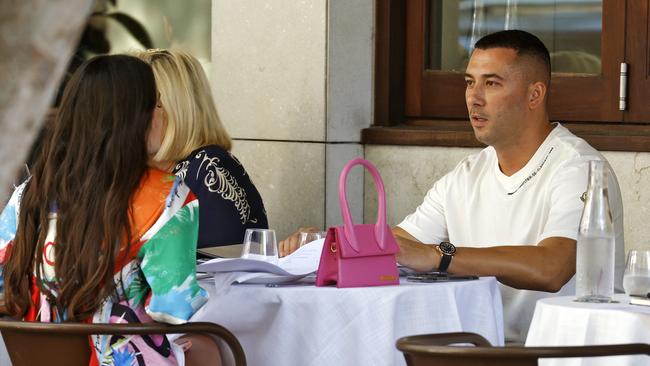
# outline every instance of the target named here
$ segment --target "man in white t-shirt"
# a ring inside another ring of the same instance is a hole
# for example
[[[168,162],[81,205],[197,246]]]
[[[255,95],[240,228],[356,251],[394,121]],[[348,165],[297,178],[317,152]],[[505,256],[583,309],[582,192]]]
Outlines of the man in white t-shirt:
[[[584,202],[580,200],[588,185],[588,160],[606,160],[599,152],[558,123],[550,123],[546,107],[550,77],[550,60],[548,50],[538,38],[526,32],[511,30],[488,35],[477,42],[466,70],[466,102],[475,136],[489,147],[462,160],[455,169],[435,183],[420,206],[393,230],[400,246],[398,262],[419,271],[443,270],[453,274],[472,274],[497,277],[501,284],[504,311],[506,340],[524,343],[536,300],[544,296],[575,295],[576,240]],[[616,230],[616,285],[620,288],[623,266],[623,211],[619,186],[610,168],[609,183],[609,200]]]

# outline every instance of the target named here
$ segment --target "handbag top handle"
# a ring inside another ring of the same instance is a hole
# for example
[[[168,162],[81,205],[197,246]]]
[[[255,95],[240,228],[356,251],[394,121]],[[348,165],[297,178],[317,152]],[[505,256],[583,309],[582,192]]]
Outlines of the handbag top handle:
[[[350,245],[356,252],[360,251],[353,228],[354,226],[350,212],[346,194],[346,182],[349,171],[356,165],[361,165],[367,169],[373,178],[376,187],[378,199],[378,208],[377,221],[375,225],[375,237],[380,249],[385,250],[386,220],[386,211],[385,192],[383,182],[376,167],[367,160],[360,158],[355,158],[348,162],[344,167],[341,173],[339,181],[339,198],[342,216],[343,217],[345,234],[348,239]]]

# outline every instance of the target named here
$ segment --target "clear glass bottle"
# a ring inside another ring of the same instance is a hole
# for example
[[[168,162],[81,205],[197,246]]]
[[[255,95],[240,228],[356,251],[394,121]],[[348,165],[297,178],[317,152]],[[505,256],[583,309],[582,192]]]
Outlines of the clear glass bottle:
[[[605,161],[594,161],[589,161],[589,183],[586,194],[586,198],[578,233],[577,246],[576,279],[576,291],[577,301],[584,302],[611,302],[614,290],[615,238],[613,221],[608,199],[608,182],[609,168]]]

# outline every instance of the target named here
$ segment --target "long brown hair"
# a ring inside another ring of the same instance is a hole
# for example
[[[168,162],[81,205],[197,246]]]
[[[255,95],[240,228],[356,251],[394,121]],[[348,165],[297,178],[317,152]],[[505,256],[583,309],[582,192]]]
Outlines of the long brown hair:
[[[157,99],[154,77],[150,66],[135,57],[120,55],[97,56],[80,67],[66,87],[56,120],[51,126],[47,126],[44,146],[32,169],[32,175],[21,198],[17,233],[4,271],[6,300],[9,311],[15,316],[24,316],[31,306],[30,293],[31,277],[36,275],[36,284],[59,314],[66,314],[67,319],[77,321],[90,317],[107,297],[115,294],[114,267],[119,255],[126,255],[131,238],[130,223],[130,199],[146,172],[147,160],[146,138]],[[57,213],[55,245],[55,283],[45,283],[40,269],[43,264],[43,253],[48,226],[48,217],[54,206]]]

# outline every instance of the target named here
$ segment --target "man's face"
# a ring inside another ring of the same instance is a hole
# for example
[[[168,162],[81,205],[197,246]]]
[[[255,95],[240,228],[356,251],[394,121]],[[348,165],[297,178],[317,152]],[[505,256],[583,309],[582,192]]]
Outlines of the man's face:
[[[474,49],[465,73],[466,89],[466,102],[470,119],[476,138],[480,141],[497,149],[510,146],[516,143],[526,123],[528,96],[528,83],[525,78],[521,60],[517,60],[517,54],[515,50],[506,48],[493,48],[485,50]]]

